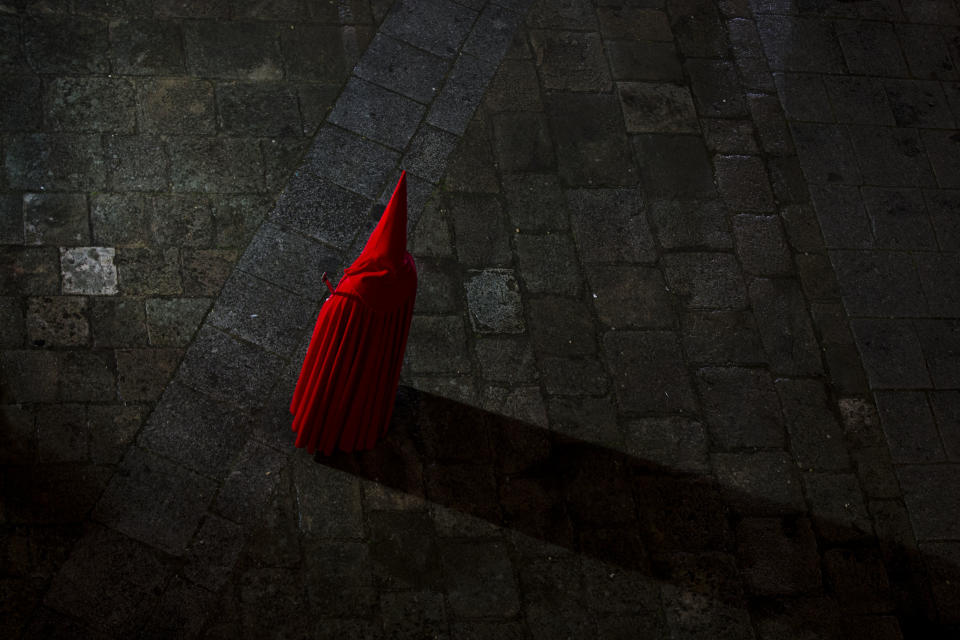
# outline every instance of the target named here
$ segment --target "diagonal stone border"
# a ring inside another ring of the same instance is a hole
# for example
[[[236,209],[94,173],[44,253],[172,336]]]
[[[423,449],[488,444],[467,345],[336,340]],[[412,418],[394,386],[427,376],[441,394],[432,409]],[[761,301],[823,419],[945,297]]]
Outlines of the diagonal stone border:
[[[423,206],[444,173],[447,157],[464,133],[529,4],[529,0],[458,3],[447,0],[397,0],[320,129],[302,166],[296,170],[267,220],[261,224],[196,335],[174,377],[92,512],[94,522],[54,579],[44,601],[48,607],[86,621],[105,622],[113,632],[131,631],[159,596],[161,582],[168,591],[185,591],[182,579],[171,575],[170,562],[181,568],[178,573],[190,583],[185,590],[202,599],[225,584],[250,526],[276,487],[294,448],[285,409],[324,289],[318,274],[338,271],[357,253],[383,208],[401,169],[408,171],[409,225],[415,227]],[[324,501],[350,500],[339,473],[320,467],[308,470],[329,487],[315,496],[298,496],[301,511],[325,515],[316,526],[337,528],[337,516]],[[97,550],[107,543],[125,544],[125,554],[153,572],[151,581],[142,581],[120,562],[101,567]],[[98,584],[124,584],[124,592],[98,593]],[[218,540],[224,548],[211,550],[211,540]],[[88,593],[83,599],[72,596],[78,589]]]

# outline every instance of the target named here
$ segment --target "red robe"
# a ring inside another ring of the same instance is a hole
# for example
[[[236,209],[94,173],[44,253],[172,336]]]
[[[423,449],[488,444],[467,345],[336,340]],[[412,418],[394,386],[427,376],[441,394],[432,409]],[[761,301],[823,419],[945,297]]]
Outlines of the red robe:
[[[358,258],[346,270],[336,289],[322,305],[292,399],[290,408],[293,418],[292,430],[297,432],[295,446],[329,455],[335,450],[349,451],[370,449],[385,432],[391,418],[416,295],[417,277],[414,261],[406,249],[406,179],[403,173],[379,222]]]

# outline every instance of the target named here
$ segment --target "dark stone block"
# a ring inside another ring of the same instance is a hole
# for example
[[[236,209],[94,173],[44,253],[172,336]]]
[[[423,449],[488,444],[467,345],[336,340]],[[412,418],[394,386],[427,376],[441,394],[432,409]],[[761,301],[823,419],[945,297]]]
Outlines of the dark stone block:
[[[236,21],[197,21],[184,23],[184,38],[188,70],[195,76],[244,79],[261,81],[266,80],[279,80],[282,76],[283,70],[277,26],[269,23],[248,23]],[[303,30],[297,29],[289,32],[298,35]],[[283,36],[289,37],[288,32],[283,30]],[[313,43],[324,42],[319,38]]]
[[[524,332],[523,312],[521,302],[520,289],[510,269],[488,269],[481,271],[471,271],[463,286],[466,291],[467,305],[471,324],[475,332],[480,334],[501,333],[515,334]]]
[[[499,64],[511,43],[514,33],[524,18],[522,9],[501,6],[495,3],[489,3],[483,10],[474,25],[462,48],[463,53],[475,55],[495,64]]]
[[[215,399],[248,409],[262,406],[282,364],[279,358],[250,344],[238,342],[206,324],[200,330],[193,344],[184,358],[180,371],[180,381],[197,389]]]
[[[896,30],[900,45],[913,77],[922,79],[957,80],[957,70],[938,26],[934,25],[906,24],[896,24]]]
[[[937,428],[925,393],[917,391],[879,391],[874,394],[883,429],[893,462],[900,464],[907,463],[923,463],[943,461],[945,456]]]
[[[774,80],[769,70],[758,31],[749,10],[743,10],[735,19],[729,19],[726,23],[731,46],[737,66],[745,88],[752,91],[774,92],[775,88]],[[746,6],[747,0],[732,0]],[[721,0],[721,12],[723,1]]]
[[[495,113],[505,111],[543,111],[540,93],[540,87],[535,66],[531,60],[512,60],[501,65],[497,71],[484,95],[484,104],[488,112]]]
[[[960,321],[952,319],[922,320],[915,320],[915,327],[934,386],[938,388],[960,388]]]
[[[90,460],[97,464],[115,464],[119,462],[144,422],[145,409],[139,406],[109,405],[89,405],[87,409],[87,421],[90,431]]]
[[[289,567],[274,568],[257,564],[250,567],[240,573],[236,591],[239,598],[239,614],[242,629],[254,637],[261,637],[273,634],[288,637],[304,637],[308,635],[307,629],[313,627],[313,621],[297,613],[304,604],[304,576],[296,569]]]
[[[960,161],[956,158],[960,148],[960,136],[954,131],[921,130],[923,143],[939,185],[944,188],[960,188],[960,179],[957,175],[960,171]],[[917,160],[917,171],[920,175],[919,180],[924,186],[929,183],[923,160]],[[913,151],[912,145],[909,152]]]
[[[936,239],[920,191],[913,189],[886,189],[863,187],[861,190],[866,208],[871,218],[874,237],[878,246],[899,249],[930,249],[936,247]]]
[[[336,542],[324,541],[308,545],[305,550],[306,564],[305,571],[307,592],[312,606],[326,615],[368,617],[376,605],[377,594],[373,586],[369,546],[364,542]],[[322,627],[324,633],[330,633],[330,628]]]
[[[721,119],[703,118],[700,122],[708,151],[716,153],[744,155],[756,155],[760,153],[760,149],[755,139],[753,123],[748,119]]]
[[[623,135],[624,127],[622,114],[615,97],[603,94],[553,94],[546,99],[546,106],[556,146],[560,177],[570,186],[629,186],[638,183],[637,171],[632,161],[630,145]]]
[[[863,178],[866,183],[894,186],[934,186],[934,176],[924,152],[925,145],[921,141],[915,129],[886,128],[863,126],[851,126],[849,130],[851,139],[860,161]],[[935,139],[926,136],[926,140],[935,144]],[[936,160],[938,155],[933,151],[931,159]]]
[[[532,27],[561,30],[597,30],[597,19],[593,9],[587,1],[579,0],[557,4],[546,0],[535,0],[526,18],[526,24]],[[522,4],[518,9],[523,8]]]
[[[118,386],[117,396],[122,401],[156,401],[171,378],[183,352],[178,349],[131,349],[116,351]]]
[[[168,173],[168,160],[164,141],[158,137],[148,136],[122,136],[112,135],[105,138],[105,151],[107,163],[108,183],[113,190],[125,191],[163,190],[167,189]],[[174,166],[188,163],[190,159],[180,156]],[[183,149],[179,148],[170,153],[182,153]]]
[[[213,505],[213,510],[231,520],[242,523],[249,523],[256,520],[267,505],[276,491],[286,464],[286,456],[269,447],[249,440],[240,452]]]
[[[231,577],[234,566],[244,543],[244,530],[238,525],[208,513],[190,544],[186,554],[187,562],[183,569],[183,575],[190,581],[212,590],[217,590]]]
[[[379,588],[393,590],[400,588],[436,588],[442,579],[439,551],[430,517],[426,513],[389,511],[389,512],[371,512],[368,517],[370,532],[370,561],[373,570],[374,582]]]
[[[672,31],[686,57],[720,57],[726,54],[727,46],[724,27],[714,3],[697,0],[668,0],[667,7]]]
[[[506,217],[496,197],[485,195],[463,194],[450,193],[441,202],[441,212],[448,212],[452,217],[454,233],[457,245],[457,256],[460,263],[472,267],[509,266],[512,258],[509,242]]]
[[[665,255],[661,261],[668,285],[674,293],[680,297],[688,308],[725,309],[734,309],[746,307],[747,302],[746,291],[740,269],[733,255],[724,253],[676,253]]]
[[[22,208],[23,240],[26,244],[79,245],[88,244],[90,239],[86,197],[82,194],[28,193],[23,196]]]
[[[776,448],[784,445],[785,437],[778,399],[769,375],[765,370],[733,367],[707,367],[699,370],[697,376],[698,385],[703,402],[706,419],[714,443],[723,451],[745,447]],[[743,407],[750,407],[750,415],[744,415]]]
[[[380,609],[384,628],[390,629],[393,636],[400,640],[412,640],[425,637],[444,637],[448,625],[442,593],[428,590],[392,592],[380,594]]]
[[[619,3],[610,3],[610,6],[598,6],[597,11],[600,30],[606,40],[621,39],[635,39],[643,41],[651,41],[672,42],[674,38],[669,21],[665,12],[660,10],[630,6],[618,6]],[[581,22],[580,27],[589,26],[589,22]]]
[[[301,173],[293,178],[281,196],[271,217],[272,221],[296,230],[341,249],[348,246],[370,210],[371,201],[335,185],[305,173]]]
[[[557,177],[552,174],[506,174],[501,177],[507,213],[513,226],[524,232],[535,232],[564,230],[569,228],[567,203]]]
[[[166,346],[170,347],[185,346],[189,343],[210,307],[210,300],[205,298],[152,298],[146,300],[146,317],[151,346]]]
[[[213,193],[262,191],[264,187],[263,168],[260,150],[255,140],[234,138],[182,138],[169,140],[170,157],[178,158],[178,162],[171,163],[170,175],[173,191],[184,191]]]
[[[116,78],[57,78],[47,85],[44,98],[45,120],[52,129],[67,131],[108,131],[122,133],[132,133],[135,126],[135,101],[133,84],[129,80]]]
[[[90,223],[93,228],[93,239],[99,246],[118,246],[141,247],[152,242],[150,208],[141,193],[97,193],[90,196]],[[87,204],[83,202],[85,210]]]
[[[303,135],[308,136],[314,135],[325,119],[340,93],[340,85],[305,83],[297,86],[300,112],[303,122]]]
[[[149,226],[153,236],[152,240],[161,245],[173,245],[183,247],[208,247],[214,245],[214,227],[210,199],[206,196],[190,194],[155,195],[151,201],[151,218]],[[118,207],[122,211],[124,207]]]
[[[222,83],[218,85],[217,92],[219,127],[229,135],[248,136],[297,136],[302,133],[296,88],[287,84],[273,84],[261,82],[248,82],[246,83]]]
[[[190,296],[216,296],[232,270],[237,258],[236,252],[231,250],[224,250],[184,249],[181,256],[182,263],[183,293]]]
[[[825,254],[797,254],[795,258],[801,283],[808,300],[836,300],[840,298],[840,290],[829,259]]]
[[[61,353],[59,360],[60,377],[59,399],[67,401],[113,401],[117,395],[117,381],[115,377],[114,354],[110,351],[70,351]]]
[[[113,347],[146,346],[148,339],[146,328],[144,304],[140,298],[93,298],[89,315],[92,328],[94,347]]]
[[[795,595],[819,590],[821,586],[820,559],[815,535],[807,518],[745,518],[737,526],[738,553],[748,586],[752,593],[759,595]]]
[[[617,422],[617,409],[615,401],[607,396],[600,398],[593,397],[571,396],[563,397],[559,396],[548,398],[547,403],[550,430],[584,441],[619,448],[626,442],[630,446],[631,439],[622,437]],[[637,441],[641,437],[628,430],[627,435],[634,435]]]
[[[658,569],[667,577],[662,589],[663,607],[671,635],[693,637],[711,635],[734,639],[749,639],[753,632],[743,590],[742,579],[737,569],[734,556],[727,553],[677,553],[658,560]],[[691,606],[690,596],[696,592],[697,606]]]
[[[466,341],[462,318],[458,316],[415,316],[412,321],[405,360],[412,373],[460,372],[469,370],[470,364],[466,350]]]
[[[618,399],[622,410],[644,412],[692,412],[696,410],[696,401],[687,371],[682,359],[679,342],[674,332],[660,331],[622,331],[604,333],[604,351],[614,374]]]
[[[608,40],[604,44],[610,65],[612,80],[643,81],[658,80],[671,81],[679,84],[683,82],[683,70],[675,46],[672,42],[650,42],[631,40]]]
[[[700,129],[690,93],[686,87],[668,83],[634,82],[617,82],[617,88],[626,126],[627,133],[699,133]]]
[[[526,172],[552,170],[556,165],[552,141],[547,125],[547,121],[543,114],[535,112],[497,113],[492,118],[494,141],[494,150],[499,168],[505,172]]]
[[[95,509],[93,518],[140,541],[175,555],[183,555],[216,489],[216,485],[210,480],[138,448],[131,448],[121,465],[121,472],[114,477]]]
[[[599,320],[607,327],[615,329],[632,328],[674,328],[676,324],[672,298],[667,289],[660,271],[655,268],[629,265],[605,266],[596,265],[588,268],[590,291]]]
[[[834,23],[839,42],[843,51],[847,68],[851,74],[870,76],[907,76],[907,68],[900,51],[900,46],[893,28],[893,24],[873,21],[838,21]]]
[[[960,317],[960,269],[960,265],[957,261],[954,254],[929,252],[916,255],[920,278],[929,307],[930,315],[934,317]]]
[[[778,218],[774,216],[735,215],[733,219],[733,228],[737,243],[737,251],[744,269],[748,274],[775,276],[793,273],[792,255],[780,226]]]
[[[26,75],[6,76],[0,78],[0,122],[0,129],[12,131],[34,131],[41,128],[43,113],[41,106],[41,82],[39,77]]]
[[[441,0],[430,0],[426,2],[413,2],[409,0],[403,0],[395,4],[380,26],[383,32],[441,57],[450,58],[455,56],[476,18],[476,12],[466,7]]]
[[[575,297],[579,295],[582,277],[577,266],[576,256],[572,240],[568,237],[557,234],[539,235],[517,234],[515,238],[516,254],[520,275],[526,290],[531,293],[551,293]]]
[[[520,598],[514,582],[512,563],[502,542],[458,541],[446,541],[440,544],[440,554],[444,564],[449,570],[444,572],[449,605],[454,615],[465,617],[511,617],[520,612]]]
[[[823,73],[841,73],[845,71],[843,56],[836,38],[833,22],[821,19],[763,15],[757,17],[757,25],[770,66],[772,70],[801,71]]]
[[[204,627],[218,596],[206,589],[189,583],[179,576],[175,576],[170,582],[152,614],[148,616],[142,632],[144,637],[162,638],[175,636],[192,637],[199,634]]]
[[[790,438],[791,449],[798,465],[804,470],[831,471],[846,470],[851,468],[844,441],[844,434],[836,417],[830,410],[823,384],[813,380],[778,379],[775,384],[781,402],[785,422]]]
[[[764,515],[797,514],[805,512],[806,507],[801,489],[800,475],[795,464],[784,451],[754,451],[738,453],[716,453],[712,455],[712,462],[721,492],[733,510],[743,515]]]
[[[145,131],[161,133],[192,134],[214,133],[216,129],[214,97],[214,86],[210,81],[192,78],[149,78],[138,85],[138,112],[141,126]]]
[[[61,346],[87,346],[90,335],[89,325],[87,317],[88,301],[86,297],[58,296],[57,297],[31,298],[27,300],[26,328],[28,342],[34,346],[52,347]]]
[[[673,471],[701,474],[708,473],[709,465],[708,451],[709,445],[707,430],[702,423],[685,418],[675,416],[662,418],[645,418],[628,421],[624,425],[624,440],[628,453]]]
[[[827,123],[834,121],[833,110],[824,85],[824,76],[820,74],[776,73],[774,78],[778,94],[787,118],[792,121],[822,122]]]
[[[843,610],[848,613],[884,613],[893,611],[894,602],[888,576],[878,551],[867,549],[850,550],[841,548],[825,551],[824,558],[825,579]]]
[[[474,342],[474,351],[480,366],[480,374],[486,381],[511,383],[535,381],[538,376],[532,350],[527,339],[502,336],[477,338]]]
[[[11,246],[0,249],[0,294],[23,296],[31,295],[59,295],[59,261],[55,247],[18,247]]]
[[[233,276],[227,281],[207,319],[209,323],[272,352],[285,357],[292,353],[300,338],[300,333],[314,321],[317,311],[316,302],[290,293],[255,277],[236,271]],[[151,306],[148,301],[148,317]]]
[[[179,270],[179,253],[176,248],[162,249],[140,248],[121,248],[116,255],[116,263],[121,291],[127,295],[174,295],[182,293],[182,289]]]
[[[831,251],[830,255],[849,313],[854,316],[893,317],[911,317],[926,315],[926,305],[912,256],[902,252],[856,251]]]
[[[222,248],[246,247],[263,220],[277,203],[275,194],[247,194],[243,195],[221,195],[210,199],[215,233],[215,246]],[[202,199],[197,200],[202,203]]]
[[[135,633],[153,609],[170,574],[160,554],[146,546],[99,525],[92,525],[55,578],[45,599],[47,605],[84,621],[87,625],[121,635]]]
[[[329,121],[391,147],[402,149],[407,145],[423,115],[424,107],[415,102],[357,78],[351,78],[330,114]]]
[[[915,529],[918,541],[937,539],[953,539],[957,537],[958,523],[953,515],[958,507],[957,502],[960,490],[956,465],[948,464],[939,465],[906,465],[899,467],[897,471],[906,505]]]
[[[596,344],[594,340],[594,323],[588,307],[580,301],[553,296],[530,299],[527,304],[531,328],[531,340],[535,351],[540,354],[569,357],[596,354]]]
[[[7,184],[14,189],[38,191],[45,190],[81,190],[102,188],[104,184],[104,167],[100,136],[92,134],[15,134],[4,140]]]
[[[830,185],[832,186],[811,186],[810,193],[823,235],[827,248],[869,248],[874,247],[873,226],[865,211],[858,188],[850,186]]]
[[[426,104],[430,103],[439,90],[445,75],[450,66],[450,61],[442,59],[380,33],[373,40],[356,68],[356,75],[364,79]]]
[[[535,30],[529,33],[543,88],[549,91],[577,91],[600,92],[610,91],[612,85],[607,64],[603,54],[603,45],[599,34],[567,31],[545,31]]]
[[[898,127],[909,127],[953,128],[954,120],[940,83],[935,81],[894,80],[888,78],[883,85]]]
[[[545,390],[548,394],[567,396],[590,395],[597,395],[605,393],[610,385],[605,365],[599,360],[588,358],[562,358],[546,357],[539,360],[539,367]]]
[[[750,299],[752,303],[763,343],[770,362],[771,371],[777,374],[790,375],[817,375],[823,372],[820,356],[820,351],[807,310],[807,304],[795,279],[761,279],[752,279],[749,286]]]
[[[698,111],[701,117],[733,118],[747,116],[747,111],[736,69],[730,62],[694,59],[686,62],[685,66],[690,78],[691,86]]]
[[[443,176],[446,165],[447,156],[456,148],[459,138],[447,132],[424,124],[413,138],[401,164],[405,169],[413,174],[424,178],[431,183],[437,184]]]
[[[878,125],[887,125],[891,126],[895,124],[894,113],[891,109],[883,83],[877,78],[854,76],[824,76],[824,83],[832,101],[837,121],[843,123]]]
[[[769,186],[770,182],[762,159],[755,156],[731,156],[719,155],[714,158],[716,178],[721,198],[729,207],[743,211],[758,212],[771,212],[775,210],[775,203]]]
[[[37,409],[36,422],[37,460],[42,463],[77,462],[85,462],[89,460],[89,442],[90,438],[85,406],[73,404],[58,404],[56,405],[42,405]]]
[[[695,201],[655,200],[649,204],[648,212],[660,244],[666,249],[684,248],[731,249],[733,245],[726,216],[726,210],[718,200]]]
[[[455,62],[440,93],[434,100],[427,117],[427,123],[458,135],[463,135],[483,97],[485,88],[496,70],[496,65],[470,55],[460,55]]]
[[[114,71],[121,74],[151,75],[176,74],[183,72],[184,56],[181,44],[181,34],[180,27],[176,22],[170,21],[129,19],[125,18],[111,21],[109,26],[111,46],[111,58]]]
[[[328,247],[295,234],[290,233],[271,223],[267,223],[262,226],[238,264],[238,268],[259,278],[272,282],[311,300],[319,301],[325,298],[328,290],[317,275],[325,271],[334,278],[340,267],[341,258]],[[313,265],[309,270],[303,269],[304,264]]]
[[[26,333],[25,328],[25,318],[22,301],[16,297],[0,297],[0,349],[14,349],[24,346]]]
[[[862,157],[854,154],[854,148],[849,141],[847,129],[838,126],[807,123],[791,123],[791,129],[802,168],[808,181],[814,183],[830,183],[861,184],[861,176],[857,158]],[[864,153],[858,147],[857,153]]]
[[[82,75],[91,74],[105,74],[110,72],[108,30],[106,21],[85,18],[52,16],[27,17],[23,23],[23,47],[31,67],[38,73],[58,73]]]
[[[670,199],[708,199],[716,197],[712,169],[703,140],[699,136],[685,135],[660,135],[644,134],[633,137],[636,159],[645,193],[649,196]]]
[[[857,319],[851,321],[851,327],[862,355],[863,365],[867,372],[871,387],[875,389],[884,388],[930,388],[932,384],[921,349],[921,344],[913,327],[909,320],[885,319]]]
[[[691,361],[712,364],[757,364],[766,362],[753,314],[748,311],[707,311],[705,312],[686,312],[683,317],[683,344],[688,357]]]

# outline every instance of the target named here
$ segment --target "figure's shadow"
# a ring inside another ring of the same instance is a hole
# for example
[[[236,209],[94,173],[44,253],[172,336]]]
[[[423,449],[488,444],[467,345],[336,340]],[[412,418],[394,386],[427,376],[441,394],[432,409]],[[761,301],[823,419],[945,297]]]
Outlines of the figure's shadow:
[[[918,551],[846,525],[817,518],[731,490],[711,478],[677,471],[601,446],[413,389],[401,387],[390,431],[374,450],[316,458],[318,462],[530,536],[667,582],[684,583],[691,579],[679,557],[734,554],[755,573],[728,592],[716,590],[726,604],[753,611],[780,607],[781,596],[830,596],[839,602],[841,614],[895,614],[906,637],[960,638],[960,619],[938,618],[933,589],[942,612],[944,603],[960,603],[960,584],[943,577],[960,576],[960,569],[934,557],[922,557]],[[746,548],[736,532],[744,527],[754,532]],[[777,515],[745,522],[743,517],[756,514]],[[782,526],[769,532],[761,529],[778,519]],[[782,581],[782,593],[764,586]]]

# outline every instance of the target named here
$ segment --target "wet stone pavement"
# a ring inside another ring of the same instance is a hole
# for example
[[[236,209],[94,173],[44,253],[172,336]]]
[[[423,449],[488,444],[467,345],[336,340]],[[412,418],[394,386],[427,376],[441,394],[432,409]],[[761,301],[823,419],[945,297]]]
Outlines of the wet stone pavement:
[[[0,439],[0,584],[3,637],[402,638],[948,638],[960,633],[960,384],[958,358],[960,8],[953,2],[790,0],[468,0],[99,3],[73,2],[0,3],[0,206]],[[419,265],[420,287],[392,429],[375,451],[315,459],[292,446],[287,405],[324,288],[317,275],[347,265],[374,225],[402,168],[410,181],[410,248]]]

